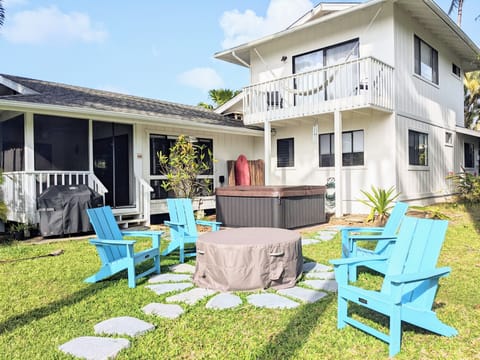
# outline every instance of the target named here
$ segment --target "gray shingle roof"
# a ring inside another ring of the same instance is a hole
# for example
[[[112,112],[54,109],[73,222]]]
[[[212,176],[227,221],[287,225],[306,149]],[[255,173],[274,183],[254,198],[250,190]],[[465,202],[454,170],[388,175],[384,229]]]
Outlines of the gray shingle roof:
[[[117,93],[70,85],[3,74],[0,74],[5,78],[22,85],[37,92],[39,94],[23,94],[0,96],[1,100],[24,102],[35,104],[51,105],[75,108],[86,111],[90,110],[116,112],[143,116],[176,118],[206,124],[244,128],[242,121],[230,119],[208,110],[198,107]]]

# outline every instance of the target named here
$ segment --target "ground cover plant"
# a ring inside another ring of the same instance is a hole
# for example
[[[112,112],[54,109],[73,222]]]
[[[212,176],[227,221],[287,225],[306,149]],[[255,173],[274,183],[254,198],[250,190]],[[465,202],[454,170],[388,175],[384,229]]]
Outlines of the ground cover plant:
[[[155,324],[156,330],[131,340],[131,346],[119,355],[118,359],[382,359],[388,358],[388,346],[377,339],[351,327],[338,331],[336,327],[336,296],[331,294],[318,302],[287,310],[258,309],[246,303],[245,298],[249,293],[238,293],[244,299],[243,306],[229,310],[209,310],[205,308],[206,300],[192,306],[183,305],[185,313],[174,321],[144,314],[140,308],[152,302],[163,302],[169,294],[159,296],[145,287],[146,281],[140,281],[135,289],[128,289],[126,275],[122,273],[97,284],[83,284],[83,279],[97,271],[100,262],[94,248],[84,239],[36,245],[14,242],[0,245],[0,359],[70,359],[58,350],[58,346],[78,336],[94,335],[93,326],[99,322],[115,316],[133,316]],[[439,209],[450,217],[450,223],[438,266],[452,266],[451,276],[442,279],[435,303],[435,310],[440,318],[459,331],[459,336],[452,338],[441,337],[411,326],[404,326],[402,348],[396,359],[478,359],[480,342],[480,293],[478,289],[480,278],[480,206],[446,205]],[[340,238],[303,247],[305,260],[327,264],[329,259],[340,257]],[[358,281],[364,285],[374,286],[380,282],[374,274],[362,272]],[[177,262],[176,255],[161,258],[162,271],[166,272],[168,266]],[[59,249],[65,250],[61,255],[22,260],[51,253]]]

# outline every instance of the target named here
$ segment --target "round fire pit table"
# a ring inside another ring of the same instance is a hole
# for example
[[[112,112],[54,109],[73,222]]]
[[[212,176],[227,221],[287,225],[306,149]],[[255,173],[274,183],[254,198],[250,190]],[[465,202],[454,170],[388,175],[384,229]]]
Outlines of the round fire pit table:
[[[271,287],[277,289],[293,287],[302,273],[303,265],[303,260],[300,234],[296,231],[276,228],[236,228],[202,234],[197,241],[197,253],[196,268],[193,279],[194,283],[200,287],[222,291],[234,291],[263,289]]]

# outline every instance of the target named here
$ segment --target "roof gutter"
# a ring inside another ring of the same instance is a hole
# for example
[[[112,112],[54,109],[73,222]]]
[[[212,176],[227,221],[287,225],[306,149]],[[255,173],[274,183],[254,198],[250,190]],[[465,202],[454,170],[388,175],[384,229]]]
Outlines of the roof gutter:
[[[263,136],[264,131],[240,127],[239,128],[215,124],[200,124],[194,121],[186,120],[174,115],[170,116],[164,116],[142,115],[120,112],[100,110],[85,109],[76,107],[70,107],[58,105],[40,104],[34,104],[27,102],[0,100],[0,105],[3,110],[20,111],[34,111],[44,114],[70,115],[68,116],[76,115],[75,117],[110,121],[115,120],[122,120],[125,122],[134,120],[139,123],[151,125],[153,124],[157,125],[164,124],[177,128],[182,128],[197,129],[234,134],[256,136]]]

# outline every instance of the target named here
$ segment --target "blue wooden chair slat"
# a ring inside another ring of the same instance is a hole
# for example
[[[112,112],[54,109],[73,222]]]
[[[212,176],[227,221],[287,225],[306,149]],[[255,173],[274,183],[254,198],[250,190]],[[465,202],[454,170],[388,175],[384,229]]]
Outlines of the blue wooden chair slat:
[[[401,325],[404,321],[443,336],[454,336],[458,332],[453,328],[443,323],[432,310],[433,303],[437,292],[439,279],[450,274],[450,267],[435,268],[449,223],[443,220],[420,219],[405,217],[402,223],[397,239],[392,248],[392,256],[388,257],[376,255],[332,260],[338,285],[338,295],[337,324],[338,328],[343,328],[348,324],[368,333],[389,344],[389,355],[393,356],[400,351],[401,343]],[[360,265],[375,261],[385,262],[387,266],[381,290],[377,292],[360,288],[349,284],[348,274],[352,264]],[[384,333],[351,317],[347,310],[349,302],[365,307],[385,315],[389,317],[389,334]]]
[[[179,259],[180,263],[184,262],[186,256],[195,256],[197,253],[185,253],[185,244],[195,244],[199,235],[197,229],[197,225],[199,224],[210,227],[213,232],[219,230],[221,224],[220,222],[200,220],[195,220],[193,208],[191,199],[185,198],[170,198],[166,200],[169,212],[170,221],[164,221],[165,225],[169,226],[171,240],[166,250],[162,251],[162,256],[167,255],[178,249],[179,251]]]
[[[342,249],[342,257],[347,258],[361,256],[381,255],[386,257],[390,256],[393,245],[395,242],[399,228],[406,213],[408,208],[408,204],[401,202],[397,202],[394,207],[384,227],[347,227],[341,229]],[[386,270],[387,262],[376,261],[371,263],[366,263],[364,266],[372,269],[383,274]],[[374,241],[377,243],[374,250],[365,249],[357,245],[358,241]],[[352,265],[349,273],[350,281],[356,281],[357,277],[357,265]]]
[[[99,208],[87,209],[87,213],[97,236],[96,240],[91,238],[90,243],[95,245],[102,264],[99,271],[85,280],[85,282],[92,283],[103,280],[123,270],[127,270],[129,287],[133,289],[136,285],[136,280],[153,273],[160,273],[160,241],[161,231],[121,231],[116,222],[111,209],[109,206]],[[142,237],[150,237],[152,240],[152,247],[143,251],[135,253],[134,248],[135,241],[122,239],[124,235]],[[135,274],[135,265],[150,259],[153,259],[153,266],[140,274]]]

